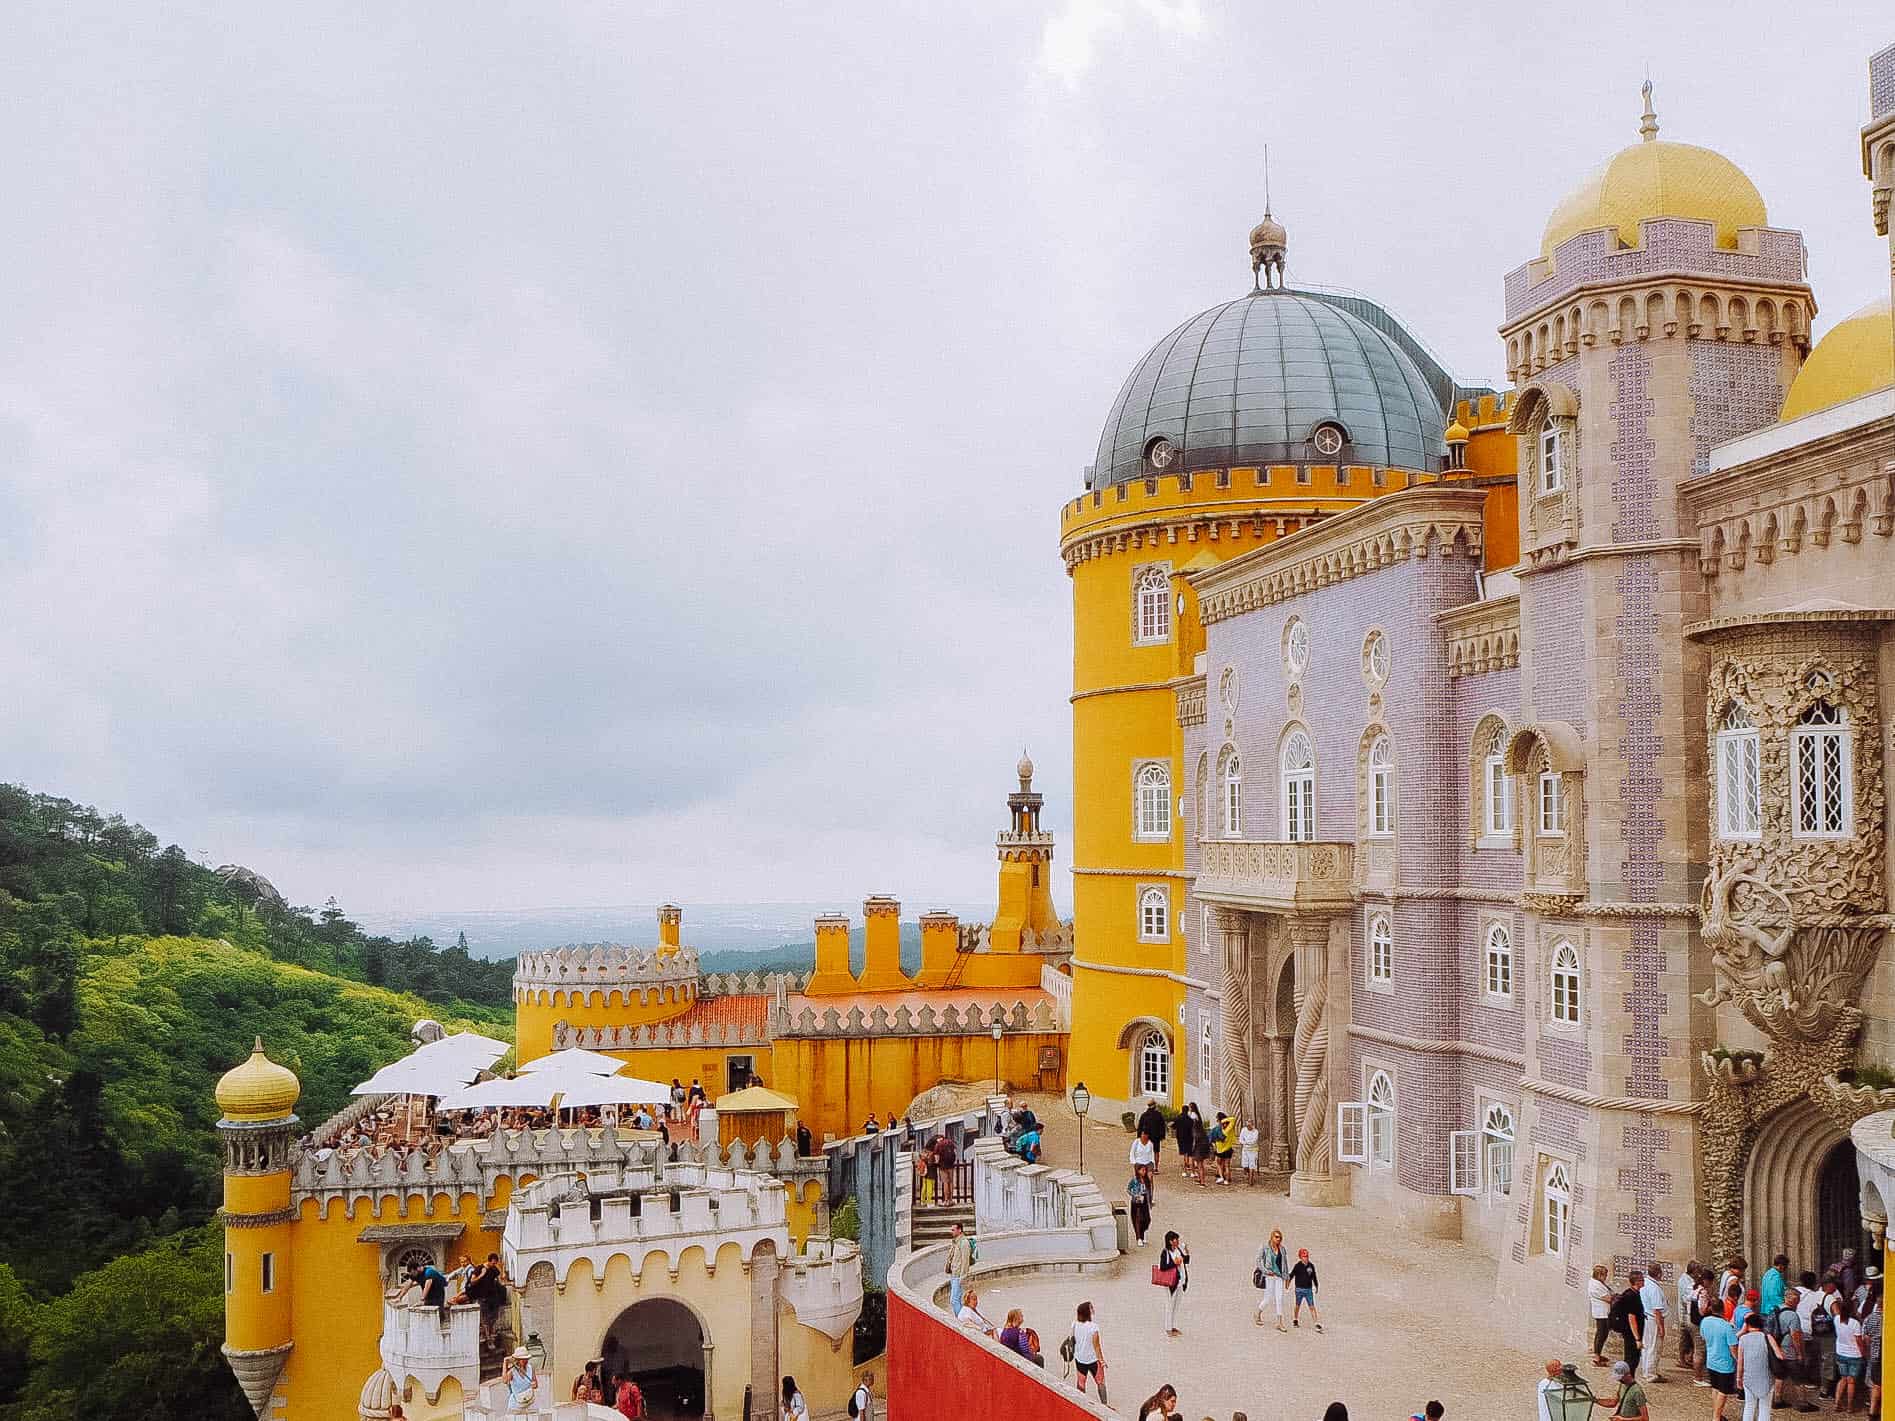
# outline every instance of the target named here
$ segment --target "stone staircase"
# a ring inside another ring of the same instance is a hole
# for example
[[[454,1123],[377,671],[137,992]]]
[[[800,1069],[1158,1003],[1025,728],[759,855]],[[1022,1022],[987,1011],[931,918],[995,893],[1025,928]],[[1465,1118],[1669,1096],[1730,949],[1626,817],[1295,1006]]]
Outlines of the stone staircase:
[[[973,1202],[970,1200],[949,1205],[917,1205],[913,1215],[912,1235],[914,1248],[919,1249],[950,1241],[954,1224],[959,1223],[965,1233],[971,1235],[975,1230],[975,1211]]]

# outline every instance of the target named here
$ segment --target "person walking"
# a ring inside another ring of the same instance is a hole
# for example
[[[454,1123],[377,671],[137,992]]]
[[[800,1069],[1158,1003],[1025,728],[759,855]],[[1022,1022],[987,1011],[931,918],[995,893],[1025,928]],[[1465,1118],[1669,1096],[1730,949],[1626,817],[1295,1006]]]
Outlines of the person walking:
[[[1078,1306],[1072,1332],[1072,1357],[1077,1373],[1077,1389],[1084,1395],[1088,1378],[1096,1384],[1100,1403],[1108,1404],[1106,1384],[1106,1365],[1100,1328],[1095,1318],[1093,1304],[1083,1300]]]
[[[1183,1332],[1175,1326],[1178,1305],[1182,1295],[1188,1288],[1188,1275],[1190,1255],[1176,1231],[1167,1231],[1158,1260],[1153,1269],[1151,1282],[1165,1290],[1164,1317],[1166,1336],[1181,1336]]]
[[[1204,1120],[1195,1102],[1186,1106],[1194,1121],[1192,1134],[1195,1173],[1200,1186],[1208,1184],[1211,1178],[1213,1147],[1210,1127]]]
[[[1608,1283],[1609,1270],[1606,1264],[1596,1264],[1593,1269],[1587,1287],[1588,1303],[1593,1326],[1592,1343],[1592,1365],[1605,1366],[1607,1362],[1603,1352],[1606,1338],[1611,1330],[1610,1313],[1613,1300],[1613,1292]]]
[[[1640,1380],[1648,1383],[1665,1380],[1659,1369],[1666,1336],[1669,1310],[1667,1296],[1662,1279],[1662,1266],[1654,1261],[1646,1272],[1640,1291],[1644,1317],[1641,1357]]]
[[[1697,1308],[1697,1292],[1702,1268],[1697,1260],[1691,1260],[1680,1275],[1676,1285],[1676,1311],[1675,1316],[1679,1338],[1678,1365],[1686,1372],[1693,1372],[1695,1367]]]
[[[1137,1129],[1151,1142],[1154,1152],[1153,1169],[1155,1174],[1161,1162],[1167,1126],[1164,1114],[1155,1101],[1149,1101],[1136,1122]]]
[[[1646,1395],[1633,1370],[1626,1362],[1621,1360],[1612,1364],[1612,1375],[1618,1387],[1618,1394],[1609,1421],[1649,1421],[1650,1414]]]
[[[1266,1307],[1274,1309],[1277,1331],[1287,1331],[1284,1320],[1284,1291],[1289,1271],[1281,1230],[1273,1230],[1264,1246],[1260,1249],[1253,1271],[1263,1292],[1256,1311],[1256,1325],[1264,1325]]]
[[[874,1375],[872,1370],[865,1370],[861,1376],[856,1390],[852,1393],[848,1407],[848,1414],[853,1421],[873,1421],[873,1387]]]
[[[946,1267],[950,1286],[949,1312],[957,1318],[961,1310],[966,1281],[972,1262],[972,1252],[971,1243],[965,1235],[962,1224],[956,1222],[953,1226]]]
[[[1754,1312],[1747,1316],[1737,1344],[1734,1381],[1743,1398],[1743,1421],[1772,1421],[1774,1386],[1772,1359],[1782,1360],[1782,1352],[1779,1343],[1764,1330],[1762,1317]]]
[[[501,1380],[508,1399],[508,1412],[514,1414],[528,1413],[533,1406],[539,1378],[526,1348],[518,1347],[507,1360]]]
[[[808,1410],[806,1402],[793,1376],[785,1375],[782,1380],[781,1391],[780,1421],[808,1421]]]
[[[1836,1383],[1834,1391],[1835,1409],[1839,1415],[1854,1410],[1859,1384],[1865,1373],[1865,1339],[1863,1325],[1856,1316],[1853,1304],[1847,1297],[1839,1299],[1833,1310]],[[1853,1250],[1845,1250],[1845,1260],[1853,1261]]]
[[[1290,1269],[1289,1280],[1293,1288],[1294,1302],[1292,1313],[1292,1325],[1300,1328],[1300,1317],[1303,1307],[1307,1305],[1311,1313],[1314,1330],[1320,1333],[1324,1331],[1316,1303],[1316,1293],[1319,1286],[1317,1272],[1307,1249],[1299,1249],[1296,1262]]]
[[[1817,1409],[1808,1399],[1807,1390],[1812,1383],[1810,1369],[1814,1356],[1803,1330],[1802,1318],[1796,1306],[1800,1296],[1800,1291],[1792,1286],[1783,1294],[1778,1310],[1773,1316],[1773,1326],[1767,1323],[1767,1327],[1777,1339],[1784,1362],[1784,1373],[1775,1391],[1775,1405],[1790,1406],[1800,1412],[1812,1412]]]
[[[1129,1205],[1129,1221],[1138,1247],[1144,1247],[1151,1220],[1150,1199],[1150,1185],[1148,1179],[1149,1166],[1137,1166],[1127,1186]]]
[[[1644,1275],[1634,1268],[1628,1275],[1628,1286],[1618,1294],[1609,1310],[1611,1329],[1621,1338],[1624,1360],[1636,1371],[1640,1362],[1646,1322],[1641,1291]]]
[[[1779,1253],[1772,1261],[1771,1267],[1763,1274],[1759,1287],[1761,1310],[1766,1319],[1775,1317],[1782,1307],[1784,1297],[1789,1285],[1789,1262],[1786,1255]]]
[[[1188,1177],[1192,1174],[1195,1162],[1194,1122],[1189,1106],[1172,1121],[1172,1128],[1181,1164],[1181,1171]]]
[[[1260,1133],[1255,1123],[1247,1120],[1238,1132],[1239,1166],[1244,1172],[1246,1185],[1253,1188],[1257,1182]]]
[[[1142,1126],[1138,1131],[1130,1147],[1128,1154],[1129,1163],[1135,1168],[1155,1166],[1157,1156],[1156,1147],[1146,1131]]]
[[[1222,1112],[1217,1112],[1209,1135],[1218,1183],[1227,1187],[1230,1183],[1231,1162],[1235,1151],[1235,1125],[1228,1115]]]
[[[1736,1367],[1735,1347],[1737,1339],[1730,1324],[1719,1311],[1705,1313],[1699,1327],[1705,1354],[1706,1383],[1717,1393],[1713,1411],[1714,1421],[1725,1421],[1725,1408],[1728,1398],[1737,1393],[1735,1377]]]

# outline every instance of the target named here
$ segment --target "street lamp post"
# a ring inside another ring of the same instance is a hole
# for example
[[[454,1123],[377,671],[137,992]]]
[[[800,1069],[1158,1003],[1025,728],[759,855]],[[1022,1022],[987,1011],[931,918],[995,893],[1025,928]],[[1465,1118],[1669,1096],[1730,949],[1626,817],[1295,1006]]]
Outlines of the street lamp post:
[[[1091,1101],[1090,1093],[1082,1081],[1076,1084],[1071,1093],[1071,1102],[1079,1124],[1079,1144],[1078,1165],[1080,1174],[1085,1173],[1084,1156],[1084,1131]]]
[[[991,1027],[991,1033],[995,1046],[995,1095],[1000,1095],[1002,1090],[1001,1073],[1001,1047],[1004,1031],[1004,1025],[999,1021],[994,1021]]]

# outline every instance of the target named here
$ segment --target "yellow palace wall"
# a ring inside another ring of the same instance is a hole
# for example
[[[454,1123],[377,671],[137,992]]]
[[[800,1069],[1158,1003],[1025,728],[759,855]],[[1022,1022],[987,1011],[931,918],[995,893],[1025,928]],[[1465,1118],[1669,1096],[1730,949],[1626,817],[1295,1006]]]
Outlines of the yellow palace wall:
[[[901,1115],[916,1095],[944,1081],[993,1081],[995,1070],[995,1042],[985,1033],[935,1036],[781,1038],[775,1043],[776,1077],[770,1085],[799,1100],[799,1114],[819,1140],[825,1135],[845,1136],[857,1131],[871,1110],[884,1120]],[[1062,1032],[1008,1032],[1000,1045],[1001,1080],[1016,1089],[1062,1089],[1066,1038]],[[1039,1067],[1042,1050],[1050,1051],[1058,1067],[1042,1074]]]
[[[521,1064],[552,1052],[554,1026],[562,1021],[576,1028],[635,1027],[669,1020],[688,1012],[695,999],[695,987],[690,984],[671,984],[646,989],[644,1001],[635,987],[628,993],[617,988],[573,991],[535,987],[515,990],[515,1058]]]

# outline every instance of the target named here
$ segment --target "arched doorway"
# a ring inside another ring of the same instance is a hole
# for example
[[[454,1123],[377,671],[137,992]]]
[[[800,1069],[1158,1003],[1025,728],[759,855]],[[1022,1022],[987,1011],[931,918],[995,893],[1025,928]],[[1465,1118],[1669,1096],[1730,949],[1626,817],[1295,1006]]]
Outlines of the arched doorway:
[[[705,1408],[705,1336],[696,1314],[684,1304],[672,1298],[655,1298],[637,1302],[619,1314],[608,1330],[600,1351],[607,1371],[629,1372],[642,1392],[652,1421],[672,1421],[703,1416]]]
[[[1864,1257],[1855,1151],[1846,1134],[1807,1097],[1801,1097],[1768,1118],[1758,1130],[1745,1173],[1743,1244],[1756,1276],[1778,1252],[1789,1255],[1793,1272],[1820,1272],[1850,1246]]]

